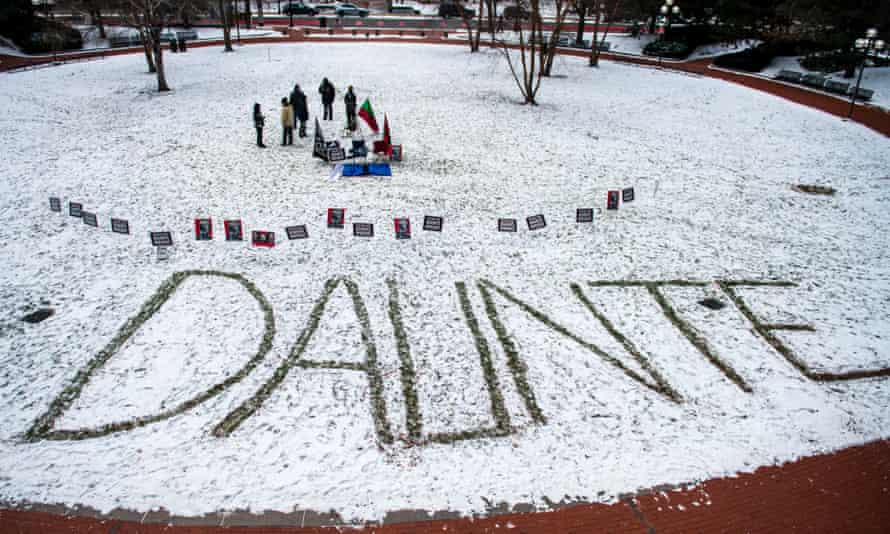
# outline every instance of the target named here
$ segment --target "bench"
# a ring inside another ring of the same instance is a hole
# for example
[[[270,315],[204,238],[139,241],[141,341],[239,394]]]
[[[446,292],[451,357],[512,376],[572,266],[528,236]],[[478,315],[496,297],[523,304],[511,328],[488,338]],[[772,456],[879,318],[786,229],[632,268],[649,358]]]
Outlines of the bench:
[[[803,76],[801,72],[786,70],[780,70],[780,72],[776,75],[776,79],[794,83],[800,83]]]
[[[874,95],[874,91],[872,90],[860,87],[857,92],[855,98],[866,101],[871,99]],[[856,91],[855,87],[851,87],[846,93],[852,96]]]
[[[137,35],[118,35],[109,37],[109,43],[112,48],[116,48],[137,46],[141,46],[142,44],[140,37]]]
[[[808,74],[803,76],[801,81],[805,85],[817,88],[823,88],[827,79],[826,77],[818,74]]]
[[[825,82],[824,88],[828,91],[834,93],[843,95],[848,93],[850,85],[849,83],[842,82],[834,80],[829,80]]]

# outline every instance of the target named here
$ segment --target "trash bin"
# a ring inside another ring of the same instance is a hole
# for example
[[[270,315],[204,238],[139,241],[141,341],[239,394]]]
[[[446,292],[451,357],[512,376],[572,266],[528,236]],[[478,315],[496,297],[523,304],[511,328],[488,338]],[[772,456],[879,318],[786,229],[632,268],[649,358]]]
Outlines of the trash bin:
[[[322,28],[326,28],[327,26],[327,18],[325,17],[320,17],[319,19],[320,27]]]

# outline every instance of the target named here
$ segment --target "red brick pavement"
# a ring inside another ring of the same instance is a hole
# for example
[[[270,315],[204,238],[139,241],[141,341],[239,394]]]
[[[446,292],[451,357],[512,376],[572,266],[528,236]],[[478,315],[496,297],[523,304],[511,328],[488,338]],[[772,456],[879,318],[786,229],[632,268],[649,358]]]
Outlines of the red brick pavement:
[[[625,533],[653,534],[715,532],[738,533],[748,532],[763,533],[885,533],[890,532],[890,439],[846,449],[833,454],[809,457],[780,466],[762,467],[754,472],[731,478],[710,480],[690,489],[646,492],[611,505],[597,504],[571,506],[548,512],[500,515],[481,519],[440,520],[364,527],[360,530],[343,527],[262,527],[262,516],[258,516],[256,526],[234,527],[198,526],[171,526],[167,524],[148,524],[16,510],[0,510],[0,534],[332,534],[338,532],[377,534],[491,534],[566,534]]]

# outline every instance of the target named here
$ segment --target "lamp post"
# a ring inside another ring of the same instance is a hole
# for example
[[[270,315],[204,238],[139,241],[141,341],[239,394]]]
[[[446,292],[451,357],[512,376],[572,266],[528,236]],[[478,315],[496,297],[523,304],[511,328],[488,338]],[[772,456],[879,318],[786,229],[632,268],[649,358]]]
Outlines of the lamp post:
[[[661,6],[660,11],[665,17],[666,21],[665,30],[662,37],[662,40],[666,40],[672,24],[672,17],[680,13],[679,5],[675,5],[675,0],[665,0],[665,4]],[[659,68],[662,64],[662,58],[664,53],[663,51],[659,53]]]
[[[878,32],[876,28],[867,29],[866,37],[857,39],[854,44],[855,49],[862,52],[863,56],[859,74],[855,88],[852,92],[850,106],[848,114],[848,119],[852,117],[853,112],[855,105],[855,101],[858,95],[863,74],[865,67],[865,63],[871,50],[879,51],[884,49],[885,45],[884,41],[878,38]]]

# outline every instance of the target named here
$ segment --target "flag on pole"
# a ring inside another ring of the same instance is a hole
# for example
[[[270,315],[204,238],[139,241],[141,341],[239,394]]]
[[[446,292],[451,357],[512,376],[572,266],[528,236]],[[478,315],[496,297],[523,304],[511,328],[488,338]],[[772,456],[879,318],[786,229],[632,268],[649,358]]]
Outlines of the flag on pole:
[[[366,99],[362,105],[357,115],[362,118],[368,125],[372,131],[376,134],[379,130],[379,128],[375,117],[374,112],[368,99]]]
[[[381,141],[375,141],[373,145],[373,152],[377,154],[383,154],[388,157],[391,156],[391,138],[387,115],[385,113],[384,117],[383,140]]]

